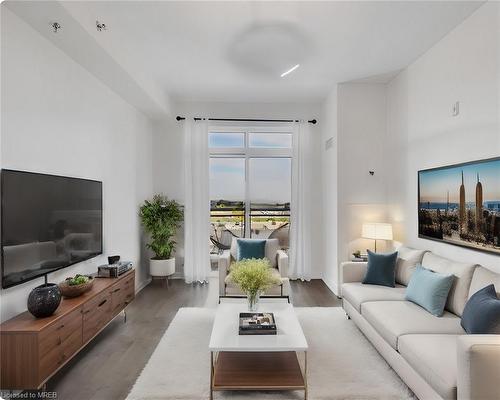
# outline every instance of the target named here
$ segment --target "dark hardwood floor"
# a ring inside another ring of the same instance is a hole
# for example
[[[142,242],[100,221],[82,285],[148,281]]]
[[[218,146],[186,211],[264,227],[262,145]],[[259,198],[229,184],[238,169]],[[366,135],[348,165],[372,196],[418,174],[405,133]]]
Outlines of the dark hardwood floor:
[[[95,339],[66,366],[47,383],[47,390],[57,392],[57,400],[124,400],[179,308],[184,307],[215,307],[217,303],[217,291],[216,284],[188,285],[181,280],[172,280],[169,288],[164,287],[160,282],[153,282],[141,291],[127,309],[127,320],[125,324],[122,316],[116,317]],[[291,281],[291,301],[296,307],[313,306],[341,306],[340,301],[321,280],[313,280],[309,282]]]

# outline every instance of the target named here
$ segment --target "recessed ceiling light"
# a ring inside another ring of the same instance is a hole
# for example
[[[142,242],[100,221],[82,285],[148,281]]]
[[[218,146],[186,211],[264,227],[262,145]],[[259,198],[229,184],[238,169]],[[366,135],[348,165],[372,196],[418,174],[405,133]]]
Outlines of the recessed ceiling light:
[[[281,77],[284,77],[292,72],[297,69],[300,65],[301,64],[297,64],[291,68],[283,73],[282,72]]]

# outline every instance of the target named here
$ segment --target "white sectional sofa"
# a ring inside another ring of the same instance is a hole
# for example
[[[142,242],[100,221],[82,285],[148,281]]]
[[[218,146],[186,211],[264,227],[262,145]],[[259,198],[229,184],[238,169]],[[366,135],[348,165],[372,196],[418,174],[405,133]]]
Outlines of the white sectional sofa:
[[[492,283],[500,291],[500,275],[478,265],[453,261],[436,255],[430,252],[403,247],[398,250],[395,288],[361,284],[366,272],[367,263],[357,262],[341,263],[343,309],[419,399],[456,399],[487,400],[500,399],[500,335],[468,335],[461,326],[460,318],[468,298],[478,290]],[[414,303],[405,300],[405,290],[417,263],[437,272],[455,275],[455,280],[447,300],[444,316],[436,317]]]

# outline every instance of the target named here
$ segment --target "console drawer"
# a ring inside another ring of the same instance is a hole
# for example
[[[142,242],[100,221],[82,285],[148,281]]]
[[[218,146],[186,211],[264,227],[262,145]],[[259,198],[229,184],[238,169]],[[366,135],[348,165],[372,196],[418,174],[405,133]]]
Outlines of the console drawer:
[[[89,340],[108,322],[111,317],[111,296],[107,290],[95,297],[83,306],[83,342],[87,342]]]
[[[122,280],[113,285],[110,290],[112,307],[111,305],[112,312],[112,316],[114,316],[120,312],[124,308],[125,304],[125,290],[124,281]]]
[[[79,311],[80,317],[80,322],[78,327],[73,323],[60,329],[73,327],[75,329],[65,329],[65,339],[48,348],[48,350],[44,354],[40,356],[39,367],[39,377],[41,381],[45,379],[62,365],[75,353],[82,347],[82,334],[81,315]],[[45,342],[40,341],[39,345],[39,349],[46,345]],[[47,332],[43,332],[44,336]],[[61,339],[61,335],[57,336]],[[54,334],[57,335],[57,330]]]
[[[82,331],[82,308],[80,307],[63,317],[46,329],[41,332],[39,336],[39,353],[42,358],[47,353],[52,349],[60,345],[65,341],[76,331]]]
[[[135,274],[131,274],[131,276],[127,278],[124,282],[123,292],[124,300],[124,306],[128,305],[135,297]]]

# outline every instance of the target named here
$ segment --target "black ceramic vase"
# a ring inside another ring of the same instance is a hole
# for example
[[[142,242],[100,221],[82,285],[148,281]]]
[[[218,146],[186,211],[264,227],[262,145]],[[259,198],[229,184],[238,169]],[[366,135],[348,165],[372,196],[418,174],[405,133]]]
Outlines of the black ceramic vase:
[[[57,284],[47,283],[33,289],[29,295],[27,306],[29,312],[37,318],[47,317],[53,314],[58,307],[61,301],[61,295],[60,290]]]

